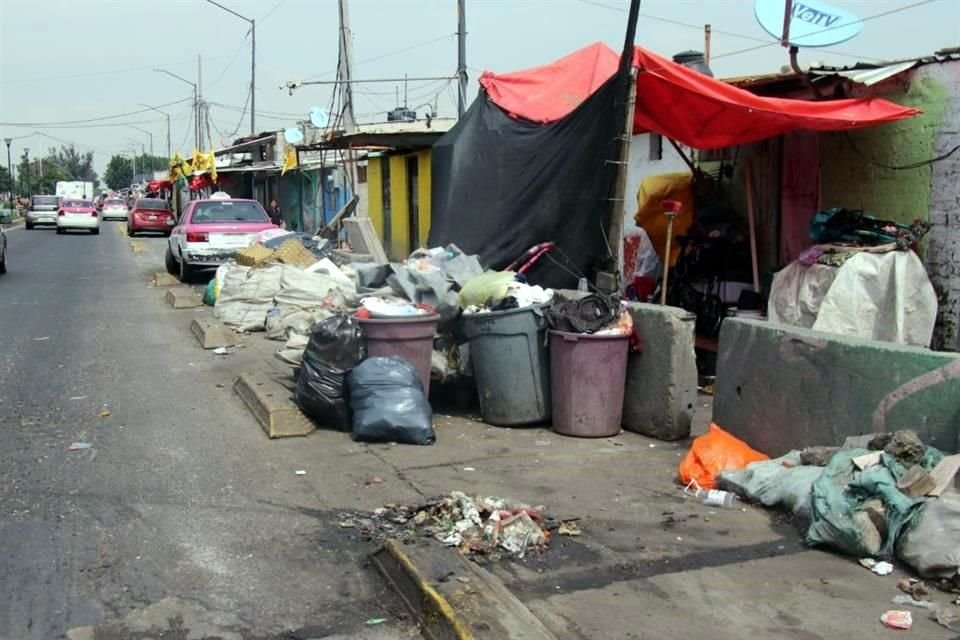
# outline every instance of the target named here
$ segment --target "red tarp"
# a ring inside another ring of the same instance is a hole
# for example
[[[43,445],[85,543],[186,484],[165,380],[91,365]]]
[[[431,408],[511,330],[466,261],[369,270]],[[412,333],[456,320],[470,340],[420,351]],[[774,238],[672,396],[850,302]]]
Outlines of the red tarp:
[[[163,190],[169,190],[173,184],[168,180],[151,180],[147,185],[147,190],[153,192],[157,192]]]
[[[653,131],[688,146],[701,149],[719,148],[752,142],[799,129],[830,131],[852,129],[904,119],[922,113],[917,109],[903,106],[881,99],[847,99],[816,102],[762,97],[709,77],[636,46],[634,64],[638,68],[634,133]],[[602,43],[596,43],[547,65],[508,74],[483,73],[479,80],[492,101],[513,116],[540,123],[549,123],[563,118],[615,74],[619,63],[619,55]]]

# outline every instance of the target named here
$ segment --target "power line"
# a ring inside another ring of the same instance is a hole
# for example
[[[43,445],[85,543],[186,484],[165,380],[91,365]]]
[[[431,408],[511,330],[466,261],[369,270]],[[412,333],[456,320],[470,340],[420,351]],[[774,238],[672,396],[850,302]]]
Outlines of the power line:
[[[281,6],[286,0],[279,0],[275,6],[268,12],[264,16],[257,20],[260,25]]]
[[[156,120],[122,122],[114,123],[75,125],[32,125],[26,124],[22,125],[16,124],[9,124],[6,126],[27,127],[38,126],[42,129],[88,129],[107,128],[155,124],[165,122],[165,120],[155,119]]]
[[[229,63],[224,68],[220,75],[215,80],[204,87],[205,89],[209,89],[216,85],[226,74],[237,59],[240,53],[245,47],[250,35],[249,30],[242,40],[240,45],[235,52]]]
[[[436,38],[383,54],[375,57],[362,60],[354,63],[354,67],[371,62],[377,61],[391,56],[403,53],[457,36],[453,33]],[[335,70],[307,78],[303,81],[308,81],[317,79],[337,73]]]
[[[27,83],[44,82],[67,79],[109,75],[118,75],[148,70],[154,68],[159,65],[155,64],[154,65],[134,67],[104,71],[100,71],[52,76],[35,77],[0,81],[0,84],[12,84]],[[189,64],[188,62],[164,62],[163,64],[167,66],[174,66],[178,65]],[[221,59],[226,57],[226,55],[209,57],[209,60]]]
[[[86,119],[60,122],[27,122],[23,123],[13,122],[0,122],[0,125],[7,126],[37,126],[41,127],[48,126],[60,126],[91,123],[120,118],[147,112],[154,110],[152,109],[141,109],[134,111],[125,113]],[[192,99],[191,97],[155,106],[158,108],[180,104]]]

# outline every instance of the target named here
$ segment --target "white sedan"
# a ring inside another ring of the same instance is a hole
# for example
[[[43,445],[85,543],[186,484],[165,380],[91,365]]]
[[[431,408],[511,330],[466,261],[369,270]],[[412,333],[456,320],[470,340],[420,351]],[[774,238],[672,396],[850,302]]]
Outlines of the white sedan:
[[[99,234],[100,222],[96,208],[92,200],[86,199],[64,199],[57,214],[57,234],[62,234],[71,229],[86,230],[94,234]]]
[[[101,218],[104,220],[113,219],[117,219],[126,221],[128,218],[129,210],[124,200],[120,199],[106,199],[103,204],[101,212]]]

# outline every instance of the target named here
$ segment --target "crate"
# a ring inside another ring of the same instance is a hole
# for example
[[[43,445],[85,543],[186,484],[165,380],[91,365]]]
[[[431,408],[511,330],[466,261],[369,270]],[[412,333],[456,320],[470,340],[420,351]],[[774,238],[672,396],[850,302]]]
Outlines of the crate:
[[[297,239],[291,239],[281,244],[274,254],[274,259],[285,264],[296,266],[302,268],[306,268],[311,266],[317,262],[318,258],[311,252],[307,249]]]
[[[271,259],[275,257],[275,251],[258,244],[244,248],[237,252],[236,259],[237,264],[244,266],[253,267],[259,266]]]

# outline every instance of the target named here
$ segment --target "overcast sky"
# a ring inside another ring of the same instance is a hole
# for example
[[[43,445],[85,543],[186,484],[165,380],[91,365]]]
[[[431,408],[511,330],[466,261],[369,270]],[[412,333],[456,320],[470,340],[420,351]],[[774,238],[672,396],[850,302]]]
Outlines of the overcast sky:
[[[63,139],[96,153],[96,168],[102,173],[110,155],[147,142],[148,136],[133,127],[151,131],[156,154],[166,152],[166,120],[155,111],[88,123],[83,127],[45,124],[98,118],[140,110],[139,103],[158,105],[183,100],[163,109],[172,115],[173,150],[192,151],[190,86],[151,69],[162,68],[195,82],[198,53],[203,57],[203,97],[209,102],[215,146],[250,131],[249,116],[241,117],[249,87],[250,51],[247,23],[202,0],[62,0],[0,0],[0,137],[12,137],[15,159],[29,146],[32,156]],[[506,72],[543,64],[593,42],[601,40],[619,51],[622,46],[628,0],[467,0],[467,51],[472,99],[480,69]],[[311,106],[327,106],[331,92],[327,86],[302,87],[291,96],[279,86],[289,80],[334,79],[337,57],[337,0],[221,0],[221,4],[257,21],[257,130],[277,130],[304,118]],[[456,70],[456,0],[350,0],[356,78],[449,77]],[[772,72],[787,63],[786,51],[775,45],[739,52],[772,41],[755,21],[752,0],[644,0],[637,32],[636,43],[664,55],[703,47],[703,23],[713,27],[713,71],[720,77]],[[832,48],[802,50],[801,61],[839,64],[924,55],[943,47],[960,45],[960,0],[935,0],[865,22],[862,35]],[[382,121],[395,102],[393,84],[369,84],[357,89],[356,110],[361,121]],[[408,103],[412,108],[436,100],[441,116],[456,115],[455,83],[439,82],[408,84]],[[866,18],[915,4],[918,0],[833,0],[832,4]],[[8,123],[46,123],[14,126]]]

